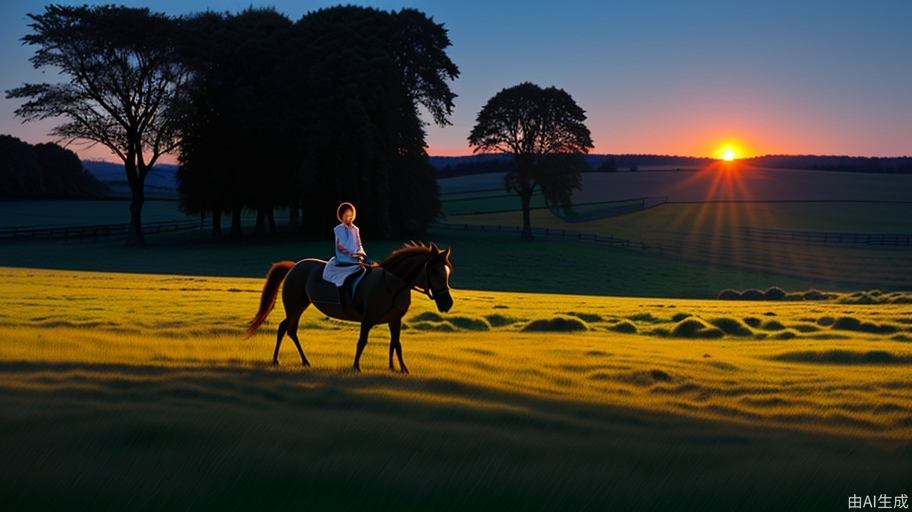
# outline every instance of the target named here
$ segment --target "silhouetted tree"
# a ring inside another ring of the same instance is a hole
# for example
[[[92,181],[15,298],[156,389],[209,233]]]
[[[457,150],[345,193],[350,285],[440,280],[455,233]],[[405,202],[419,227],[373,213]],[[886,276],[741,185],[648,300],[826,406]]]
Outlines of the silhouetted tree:
[[[311,232],[326,233],[326,223],[340,200],[353,200],[359,207],[359,224],[364,235],[384,237],[421,235],[439,214],[440,208],[435,172],[427,159],[424,127],[417,110],[419,104],[425,106],[439,125],[449,124],[446,118],[452,111],[454,96],[445,80],[458,77],[458,69],[444,53],[450,42],[445,29],[422,13],[412,9],[386,12],[371,8],[342,6],[314,11],[303,17],[297,24],[306,43],[307,64],[295,68],[307,71],[302,81],[305,101],[305,166],[313,168],[301,181],[303,200],[313,214],[304,216],[301,221]]]
[[[581,155],[593,147],[590,133],[584,122],[586,118],[584,112],[564,90],[553,87],[543,88],[528,81],[503,89],[488,101],[477,116],[477,121],[468,138],[474,152],[496,151],[513,154],[516,168],[505,175],[505,187],[519,195],[521,199],[523,222],[521,237],[527,240],[533,239],[530,218],[530,203],[536,187],[540,187],[549,206],[568,206],[573,189],[579,188],[580,172],[586,164]]]
[[[440,212],[435,170],[428,163],[423,125],[416,107],[424,105],[440,125],[452,111],[454,95],[445,82],[459,73],[443,51],[449,44],[445,29],[416,10],[386,12],[371,8],[344,6],[310,12],[292,26],[272,9],[249,9],[237,15],[199,14],[184,21],[195,28],[193,42],[186,47],[188,64],[195,71],[189,89],[192,103],[181,145],[178,179],[184,210],[196,213],[230,209],[238,222],[241,206],[258,211],[258,231],[273,226],[272,213],[274,206],[288,206],[305,231],[325,236],[339,200],[352,200],[359,206],[359,225],[366,236],[420,235]]]
[[[178,143],[179,94],[188,72],[179,62],[175,51],[179,37],[179,22],[162,14],[150,12],[148,8],[130,8],[112,5],[72,7],[48,4],[42,14],[30,14],[32,33],[22,37],[23,42],[38,47],[31,61],[35,68],[52,67],[69,76],[69,82],[27,84],[6,92],[8,98],[24,98],[28,100],[15,113],[27,121],[61,116],[68,121],[54,128],[53,133],[63,141],[84,140],[105,145],[124,162],[126,177],[132,192],[131,211],[131,243],[142,243],[141,213],[144,200],[144,186],[146,177],[160,156],[174,149]]]

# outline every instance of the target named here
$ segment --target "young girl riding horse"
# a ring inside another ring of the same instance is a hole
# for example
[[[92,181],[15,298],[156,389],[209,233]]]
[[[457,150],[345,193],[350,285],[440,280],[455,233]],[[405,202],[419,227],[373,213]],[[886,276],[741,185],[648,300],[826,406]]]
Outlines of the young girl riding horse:
[[[337,219],[341,222],[334,227],[335,243],[335,255],[326,263],[323,274],[323,278],[333,283],[338,287],[342,287],[347,277],[364,267],[373,265],[375,263],[367,257],[361,242],[359,229],[354,223],[356,212],[355,206],[348,202],[342,202],[337,209]]]

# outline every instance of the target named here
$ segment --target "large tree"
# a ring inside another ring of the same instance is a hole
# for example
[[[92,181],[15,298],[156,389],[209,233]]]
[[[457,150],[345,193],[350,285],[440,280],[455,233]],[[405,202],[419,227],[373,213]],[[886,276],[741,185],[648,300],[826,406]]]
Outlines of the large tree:
[[[35,68],[53,68],[70,78],[64,83],[30,83],[6,92],[7,98],[20,98],[28,100],[14,112],[27,121],[49,118],[63,118],[64,122],[53,129],[52,134],[68,144],[78,140],[106,146],[123,161],[127,181],[132,191],[130,243],[143,242],[141,218],[146,177],[161,156],[174,150],[178,144],[182,86],[189,73],[177,56],[182,34],[180,21],[148,9],[108,5],[74,7],[48,4],[42,14],[29,14],[32,32],[22,38],[23,42],[38,47],[30,60]]]
[[[267,9],[255,9],[224,17],[210,13],[186,19],[196,36],[187,49],[194,76],[189,88],[193,106],[184,132],[178,177],[184,209],[198,213],[223,209],[253,208],[269,217],[273,206],[288,206],[307,233],[326,236],[338,202],[352,200],[359,208],[359,224],[364,235],[382,237],[419,236],[441,211],[435,173],[427,158],[424,128],[417,107],[424,106],[438,125],[448,124],[455,96],[446,83],[459,73],[444,51],[450,43],[443,26],[412,8],[394,12],[354,6],[340,6],[309,12],[290,27],[285,19]]]
[[[313,228],[325,231],[326,220],[340,200],[352,200],[359,206],[359,223],[364,235],[382,237],[420,236],[439,214],[440,206],[435,171],[427,160],[424,125],[419,116],[418,107],[423,105],[440,127],[448,124],[455,96],[446,81],[458,77],[458,69],[445,52],[450,43],[446,29],[421,12],[410,8],[391,12],[355,6],[340,6],[307,13],[297,24],[308,49],[308,63],[297,68],[306,71],[306,165],[313,169],[309,179],[302,182],[305,203],[313,212],[304,222],[317,223]]]
[[[530,203],[536,188],[540,188],[549,206],[568,206],[574,189],[579,189],[580,171],[586,166],[581,154],[587,153],[593,146],[590,133],[585,124],[585,112],[566,91],[552,86],[545,89],[528,81],[503,89],[490,99],[478,114],[476,123],[468,138],[474,152],[500,152],[512,154],[515,166],[505,174],[504,188],[519,195],[521,200],[523,223],[521,237],[527,240],[533,239],[530,218]]]
[[[191,36],[183,51],[185,60],[194,73],[187,87],[190,104],[183,124],[177,177],[182,209],[189,213],[212,213],[213,235],[220,235],[220,219],[223,212],[231,212],[233,235],[239,235],[242,208],[257,210],[257,232],[265,232],[274,228],[273,207],[289,204],[293,199],[292,177],[296,159],[293,155],[299,131],[299,91],[295,91],[294,68],[286,63],[295,53],[290,45],[293,33],[291,20],[271,8],[249,8],[234,15],[206,12],[187,17],[183,20]]]

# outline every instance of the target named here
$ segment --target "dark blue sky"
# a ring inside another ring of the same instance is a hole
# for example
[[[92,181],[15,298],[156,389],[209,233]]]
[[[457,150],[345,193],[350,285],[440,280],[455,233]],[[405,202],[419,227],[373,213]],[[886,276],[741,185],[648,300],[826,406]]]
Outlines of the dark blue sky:
[[[350,2],[387,9],[414,6],[446,24],[453,44],[449,53],[462,72],[452,86],[458,95],[452,127],[428,126],[430,154],[468,154],[466,139],[480,108],[495,92],[525,80],[566,89],[587,112],[597,152],[714,155],[727,143],[737,148],[740,156],[771,153],[803,153],[867,155],[912,155],[912,0],[840,1],[654,1],[620,2],[567,0],[558,2],[464,0],[460,1]],[[0,3],[0,89],[7,90],[25,81],[58,79],[33,70],[27,60],[33,51],[18,41],[27,31],[26,12],[41,12],[46,1],[14,1]],[[339,2],[247,1],[170,1],[122,2],[176,14],[208,9],[238,11],[250,5],[274,6],[294,20],[310,10]],[[16,104],[0,98],[0,133],[10,133],[31,142],[46,141],[51,122],[23,125],[12,115]],[[98,147],[80,153],[86,157],[112,159]]]

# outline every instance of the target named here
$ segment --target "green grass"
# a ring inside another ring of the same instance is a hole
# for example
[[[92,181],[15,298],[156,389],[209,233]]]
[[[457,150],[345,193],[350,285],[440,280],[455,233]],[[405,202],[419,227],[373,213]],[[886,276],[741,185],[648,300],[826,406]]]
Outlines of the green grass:
[[[130,223],[129,201],[121,200],[1,200],[0,205],[0,227],[12,227],[69,226],[124,223]],[[178,210],[178,203],[174,201],[146,201],[143,210],[143,219],[148,222],[171,220],[199,220],[198,216],[188,216]]]
[[[457,288],[607,295],[687,297],[704,298],[715,297],[720,289],[780,286],[787,289],[819,288],[854,291],[864,284],[795,277],[681,260],[675,257],[573,241],[537,240],[531,243],[499,235],[442,230],[429,237],[439,245],[453,247],[452,261],[457,265],[450,284]],[[125,247],[121,240],[51,241],[42,240],[4,243],[0,256],[0,265],[42,268],[215,276],[262,277],[272,262],[313,257],[328,259],[332,254],[331,241],[300,240],[288,237],[259,241],[250,238],[236,242],[214,242],[199,233],[178,233],[151,237],[146,248]],[[365,240],[366,251],[375,259],[381,259],[400,243],[391,241]]]
[[[776,273],[829,283],[818,288],[831,289],[863,288],[906,289],[912,286],[912,263],[908,247],[886,247],[874,245],[815,245],[798,242],[745,237],[742,228],[749,227],[796,230],[871,233],[912,233],[912,203],[801,202],[797,203],[673,203],[630,214],[585,222],[569,223],[544,210],[534,210],[531,217],[532,227],[562,229],[601,235],[611,235],[647,245],[649,254],[672,255],[676,258],[717,267],[722,266],[752,271]],[[450,216],[447,221],[454,224],[471,224],[521,226],[520,212]],[[772,286],[793,290],[782,282],[754,288],[766,289]],[[854,283],[853,286],[832,286],[832,283]],[[716,292],[728,288],[746,288],[723,285]]]

